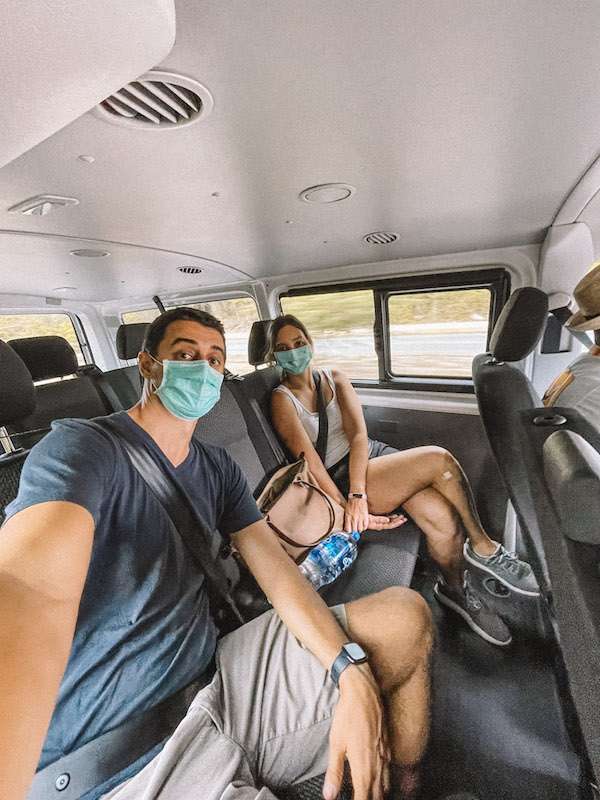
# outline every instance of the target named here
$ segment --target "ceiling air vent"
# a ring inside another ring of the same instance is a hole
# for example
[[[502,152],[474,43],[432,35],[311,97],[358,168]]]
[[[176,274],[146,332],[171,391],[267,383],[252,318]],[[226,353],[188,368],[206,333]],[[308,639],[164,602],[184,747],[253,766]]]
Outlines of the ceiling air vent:
[[[127,85],[106,99],[95,108],[96,115],[104,119],[120,125],[149,130],[159,130],[192,124],[212,111],[213,99],[208,90],[198,82],[177,74],[152,70]]]
[[[186,266],[177,268],[177,270],[185,274],[192,274],[194,275],[202,273],[203,270],[201,268],[192,266]]]
[[[371,233],[363,237],[363,241],[364,241],[370,244],[390,244],[394,242],[398,239],[398,234],[391,232],[382,231]]]

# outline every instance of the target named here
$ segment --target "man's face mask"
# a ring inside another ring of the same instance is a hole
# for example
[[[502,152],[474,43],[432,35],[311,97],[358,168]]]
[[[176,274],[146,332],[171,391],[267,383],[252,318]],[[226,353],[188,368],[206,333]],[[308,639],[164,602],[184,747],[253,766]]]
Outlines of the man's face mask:
[[[208,413],[219,399],[223,375],[211,367],[206,360],[188,361],[174,361],[166,359],[162,361],[163,373],[162,380],[155,393],[169,412],[180,419],[188,421],[196,420]],[[160,364],[155,358],[151,356],[153,360]]]
[[[276,352],[274,355],[276,363],[284,369],[288,374],[298,375],[304,372],[309,365],[312,358],[312,351],[310,345],[306,345],[291,350]]]

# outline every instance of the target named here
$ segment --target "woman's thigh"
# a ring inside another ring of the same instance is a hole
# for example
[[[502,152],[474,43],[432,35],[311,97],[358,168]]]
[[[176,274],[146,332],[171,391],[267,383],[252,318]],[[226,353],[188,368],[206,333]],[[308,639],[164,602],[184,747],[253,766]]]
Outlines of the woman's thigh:
[[[452,466],[453,458],[448,451],[436,446],[423,446],[371,459],[368,464],[367,473],[367,491],[369,508],[372,513],[387,513],[392,511],[418,492],[430,486]]]

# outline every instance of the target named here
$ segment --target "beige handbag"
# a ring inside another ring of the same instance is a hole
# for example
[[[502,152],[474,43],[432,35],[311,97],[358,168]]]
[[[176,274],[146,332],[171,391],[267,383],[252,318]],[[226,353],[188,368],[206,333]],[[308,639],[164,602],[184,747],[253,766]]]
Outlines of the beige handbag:
[[[343,529],[345,510],[340,504],[320,488],[309,470],[303,453],[297,462],[279,469],[271,478],[257,500],[258,507],[266,516],[266,521],[279,537],[284,548],[293,559],[299,563],[309,550],[334,531]]]

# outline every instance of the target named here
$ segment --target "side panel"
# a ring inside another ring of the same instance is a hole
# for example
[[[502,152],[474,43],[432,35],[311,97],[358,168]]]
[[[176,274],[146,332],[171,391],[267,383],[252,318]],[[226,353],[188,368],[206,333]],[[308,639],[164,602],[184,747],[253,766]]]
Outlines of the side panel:
[[[396,397],[397,392],[382,392],[381,401],[374,401],[372,393],[364,394],[359,391],[370,437],[384,441],[401,450],[431,444],[446,448],[460,461],[472,486],[483,525],[492,538],[503,539],[507,505],[507,493],[489,447],[485,433],[472,398],[459,403],[439,401],[437,410],[434,405],[428,410],[416,407],[407,407],[406,397]]]

